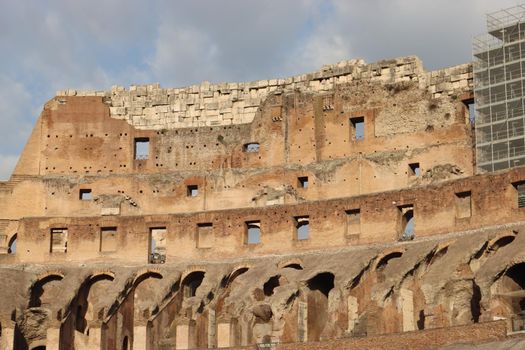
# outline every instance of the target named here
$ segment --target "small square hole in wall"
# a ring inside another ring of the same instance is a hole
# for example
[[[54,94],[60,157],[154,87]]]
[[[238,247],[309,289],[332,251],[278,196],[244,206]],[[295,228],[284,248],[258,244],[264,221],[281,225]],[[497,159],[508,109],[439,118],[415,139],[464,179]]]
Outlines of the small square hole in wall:
[[[260,147],[259,143],[253,142],[252,143],[248,143],[243,146],[243,150],[246,152],[251,153],[255,153],[259,152],[260,148]]]
[[[298,177],[298,186],[301,188],[308,188],[309,184],[308,177],[306,176],[302,176],[304,177]]]
[[[92,190],[90,189],[80,189],[79,192],[79,199],[85,201],[92,200]]]
[[[198,185],[188,185],[187,188],[187,196],[190,197],[194,197],[198,196]]]
[[[421,171],[420,164],[418,163],[412,163],[410,164],[409,165],[409,174],[413,176],[419,176],[421,175]]]
[[[259,244],[261,240],[261,236],[260,221],[248,221],[244,224],[246,224],[246,232],[245,243],[249,245],[255,244]]]

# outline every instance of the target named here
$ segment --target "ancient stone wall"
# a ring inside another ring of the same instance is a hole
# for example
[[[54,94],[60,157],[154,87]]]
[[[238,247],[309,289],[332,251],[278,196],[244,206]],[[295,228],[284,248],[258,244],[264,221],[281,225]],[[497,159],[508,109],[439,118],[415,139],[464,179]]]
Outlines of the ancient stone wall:
[[[268,96],[298,91],[302,93],[325,94],[331,93],[343,84],[362,81],[392,85],[392,89],[399,89],[399,83],[416,82],[420,88],[428,90],[435,97],[472,90],[472,66],[467,64],[431,72],[424,72],[422,63],[417,57],[411,56],[397,59],[381,61],[373,64],[365,64],[363,60],[351,60],[325,66],[318,71],[284,79],[263,80],[244,83],[226,83],[212,84],[208,82],[184,88],[161,88],[159,84],[136,86],[131,86],[128,90],[120,86],[114,86],[110,92],[101,92],[68,90],[57,92],[57,96],[105,96],[113,118],[123,119],[138,129],[167,129],[238,124],[250,123]],[[330,108],[331,102],[327,98],[324,108]]]
[[[522,329],[516,316],[523,310],[525,222],[522,187],[525,180],[523,168],[474,176],[473,141],[468,106],[472,101],[472,66],[467,64],[427,73],[417,57],[406,57],[369,64],[357,59],[323,67],[319,71],[290,78],[243,83],[200,84],[184,88],[161,88],[158,84],[125,88],[117,86],[106,92],[63,91],[46,104],[11,179],[0,184],[0,277],[10,288],[0,288],[0,321],[0,348],[31,350],[43,345],[48,349],[132,349],[262,348],[274,345],[282,349],[353,347],[422,349],[462,341],[505,340],[505,331]]]
[[[350,246],[354,247],[375,243],[394,243],[400,240],[409,240],[449,233],[483,229],[525,221],[525,212],[518,205],[518,193],[516,186],[525,180],[525,170],[519,169],[497,175],[480,175],[428,187],[347,198],[286,205],[274,205],[261,208],[211,211],[180,214],[117,216],[110,211],[105,215],[92,217],[23,218],[18,228],[19,252],[15,258],[10,255],[0,255],[0,261],[34,262],[103,261],[107,258],[148,263],[152,228],[166,228],[165,261],[235,258],[245,258],[255,255],[278,254]],[[62,251],[50,252],[51,232],[55,229],[67,229],[67,253]],[[115,228],[117,244],[112,251],[104,251],[101,233],[102,228]],[[248,223],[257,222],[259,229],[257,241],[249,243],[248,238]],[[303,235],[298,227],[301,219],[309,226]],[[412,219],[412,229],[408,233],[406,218],[407,211]],[[200,232],[203,225],[207,227],[205,233]]]

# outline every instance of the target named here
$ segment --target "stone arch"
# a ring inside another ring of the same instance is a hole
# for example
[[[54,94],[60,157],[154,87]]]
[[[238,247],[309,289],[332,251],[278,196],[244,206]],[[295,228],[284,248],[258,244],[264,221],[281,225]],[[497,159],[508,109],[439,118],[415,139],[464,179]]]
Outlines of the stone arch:
[[[165,277],[156,269],[147,268],[137,272],[127,284],[125,289],[121,294],[118,301],[113,304],[103,325],[101,339],[110,338],[115,339],[115,344],[124,344],[125,337],[127,337],[128,350],[136,346],[135,339],[148,342],[148,335],[146,331],[146,327],[151,314],[150,306],[155,297],[142,297],[142,293],[149,294],[152,290],[154,293],[159,290],[149,285],[149,280],[159,280]],[[148,303],[147,307],[141,306],[141,302]]]
[[[375,259],[375,263],[373,267],[375,271],[384,269],[392,259],[400,258],[404,253],[404,250],[391,250],[381,254]]]
[[[488,247],[486,253],[487,255],[492,254],[496,252],[501,248],[506,246],[510,244],[515,240],[516,236],[515,234],[503,234],[497,236],[488,243]]]
[[[145,269],[140,271],[136,274],[136,275],[133,281],[132,286],[134,287],[138,286],[141,282],[148,278],[152,278],[161,279],[164,277],[160,272],[159,270],[153,269]]]
[[[301,260],[299,259],[292,259],[290,260],[286,260],[279,263],[278,266],[280,268],[286,268],[298,270],[303,270],[303,264]]]
[[[326,271],[316,273],[305,282],[306,288],[304,298],[306,301],[306,309],[305,320],[297,320],[303,323],[302,327],[306,326],[306,333],[307,335],[304,340],[313,341],[319,341],[325,329],[329,318],[329,303],[328,303],[330,291],[334,289],[335,283],[335,276],[332,272]]]
[[[221,288],[228,288],[235,279],[250,270],[248,266],[242,266],[234,269],[232,271],[229,275],[225,276],[224,277],[221,281]]]
[[[198,289],[204,280],[205,272],[201,270],[196,270],[186,274],[181,280],[181,289],[184,298],[191,297],[195,296]]]
[[[28,305],[29,308],[34,307],[38,307],[42,306],[42,302],[41,298],[44,293],[44,286],[55,281],[60,281],[64,279],[64,275],[60,273],[49,273],[39,277],[37,281],[32,284],[30,288],[30,297]]]
[[[97,272],[87,277],[78,289],[76,295],[70,303],[67,309],[66,315],[62,321],[59,340],[60,348],[64,350],[73,349],[76,338],[80,338],[82,344],[86,344],[87,348],[95,348],[100,347],[98,336],[90,337],[95,333],[99,333],[102,325],[103,313],[103,308],[97,307],[95,302],[100,296],[101,292],[99,284],[107,281],[112,282],[115,275],[111,272]],[[108,287],[101,286],[103,290]],[[93,293],[98,294],[93,297]],[[95,289],[98,285],[99,290]]]
[[[497,281],[493,285],[492,290],[494,298],[493,313],[500,316],[507,317],[511,317],[518,314],[523,315],[525,314],[525,262],[520,262],[503,271],[496,277]]]

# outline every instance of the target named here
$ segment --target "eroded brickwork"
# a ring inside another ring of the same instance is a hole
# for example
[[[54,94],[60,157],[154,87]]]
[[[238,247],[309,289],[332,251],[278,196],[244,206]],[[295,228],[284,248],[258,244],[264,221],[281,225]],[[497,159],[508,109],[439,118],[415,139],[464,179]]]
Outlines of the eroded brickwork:
[[[475,176],[472,134],[468,106],[472,99],[472,68],[468,64],[426,73],[416,56],[365,64],[362,60],[345,61],[302,76],[246,83],[202,84],[173,90],[156,85],[116,87],[107,92],[63,91],[45,105],[10,181],[0,183],[0,275],[8,288],[0,288],[1,349],[176,349],[276,347],[286,349],[366,347],[428,349],[462,342],[507,341],[506,330],[520,330],[525,268],[523,252],[525,216],[522,187],[525,177],[523,168]]]

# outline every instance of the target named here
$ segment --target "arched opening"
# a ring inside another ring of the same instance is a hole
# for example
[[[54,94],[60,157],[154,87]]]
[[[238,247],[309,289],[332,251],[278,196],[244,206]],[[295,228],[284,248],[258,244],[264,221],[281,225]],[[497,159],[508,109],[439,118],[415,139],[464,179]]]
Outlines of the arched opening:
[[[269,296],[273,295],[274,291],[274,289],[280,285],[280,275],[276,275],[271,277],[264,283],[263,287],[263,291],[265,296]]]
[[[507,235],[499,238],[493,244],[492,243],[488,249],[488,253],[494,253],[501,248],[506,246],[510,244],[515,240],[515,236],[511,235]]]
[[[44,293],[45,287],[46,285],[55,281],[59,281],[63,279],[63,276],[55,274],[51,274],[39,280],[33,284],[30,290],[30,298],[28,307],[42,307],[42,301],[41,299]]]
[[[226,288],[230,286],[231,284],[235,279],[249,270],[249,268],[245,267],[243,267],[236,270],[229,275],[224,277],[221,282],[221,286],[222,288]]]
[[[7,253],[10,254],[14,254],[16,253],[17,245],[17,234],[15,233],[10,239],[8,245]]]
[[[153,271],[148,271],[146,272],[141,274],[137,277],[135,279],[133,283],[134,288],[135,287],[138,286],[141,282],[149,278],[162,279],[163,277],[160,273]]]
[[[123,340],[122,346],[122,350],[128,350],[129,343],[128,336],[125,336]]]
[[[189,274],[183,279],[182,284],[181,282],[184,297],[188,298],[189,297],[194,297],[196,294],[197,290],[202,283],[203,280],[205,275],[205,272],[201,271],[194,271]]]
[[[509,268],[505,274],[506,279],[503,282],[505,289],[510,291],[509,296],[511,296],[511,306],[513,313],[518,314],[525,314],[525,263],[519,263]]]
[[[68,307],[68,311],[65,314],[60,330],[59,347],[69,348],[70,344],[74,344],[80,338],[80,342],[90,342],[90,329],[101,327],[99,321],[103,318],[104,306],[103,297],[111,287],[111,283],[114,279],[113,275],[106,273],[102,273],[86,278],[83,282]]]
[[[396,251],[397,252],[392,252],[388,254],[387,254],[380,259],[376,266],[376,270],[381,270],[385,268],[391,260],[396,258],[400,258],[403,254],[402,252]]]
[[[307,281],[307,287],[311,290],[317,290],[327,297],[329,293],[334,287],[334,274],[328,272],[324,272],[318,274],[312,278]]]
[[[282,267],[284,268],[288,268],[298,270],[303,270],[303,267],[298,263],[292,263],[288,264]]]
[[[153,271],[149,271],[144,273],[135,279],[133,289],[130,293],[133,299],[133,321],[134,327],[140,324],[145,324],[146,322],[155,311],[151,302],[151,298],[159,293],[158,286],[158,280],[164,278],[160,273]],[[133,347],[133,337],[130,341],[130,346]]]
[[[512,328],[514,331],[525,330],[525,263],[523,262],[514,265],[505,271],[497,275],[497,284],[493,287],[492,292],[494,297],[491,304],[492,313],[497,316],[512,319]]]
[[[31,349],[32,350],[45,350],[46,348],[46,346],[38,346]]]
[[[334,281],[335,277],[333,273],[329,272],[322,272],[309,279],[306,283],[308,289],[307,296],[307,315],[306,319],[307,329],[307,341],[319,341],[324,332],[329,318],[329,293],[334,287]],[[306,320],[302,320],[301,323],[304,324]]]

